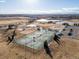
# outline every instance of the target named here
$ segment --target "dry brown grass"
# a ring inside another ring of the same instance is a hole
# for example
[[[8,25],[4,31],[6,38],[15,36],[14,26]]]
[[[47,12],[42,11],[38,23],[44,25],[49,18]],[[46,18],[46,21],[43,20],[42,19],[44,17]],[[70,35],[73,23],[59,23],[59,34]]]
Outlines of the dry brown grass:
[[[0,20],[0,25],[5,24],[3,25],[9,24],[13,24],[22,23],[29,22],[26,20]]]
[[[3,40],[2,36],[1,35],[0,42],[0,58],[3,59],[51,59],[45,52],[43,49],[40,51],[36,53],[34,53],[30,51],[25,47],[20,46],[13,43],[12,43],[9,45],[7,45],[7,42]],[[57,47],[59,46],[53,41],[51,45],[50,46],[52,53],[52,54],[54,58],[52,59],[79,59],[79,40],[75,40],[70,38],[67,38],[63,37],[61,41],[62,42],[62,46],[61,47]]]
[[[8,39],[3,35],[6,34],[4,35],[8,34],[3,32],[5,31],[1,32],[0,33],[0,59],[51,59],[45,52],[43,48],[41,51],[40,51],[36,53],[34,53],[30,51],[25,47],[20,46],[16,44],[12,43],[9,45],[8,46],[6,40]],[[57,42],[52,41],[52,44],[50,46],[52,52],[53,58],[54,59],[79,59],[79,40],[72,39],[67,37],[62,37],[61,43],[62,41],[62,46],[58,47],[59,46],[55,43]],[[7,24],[15,22],[15,20],[11,20],[13,21],[1,21],[0,24],[6,24],[9,23]],[[17,37],[20,37],[24,35],[22,34],[20,34],[18,30],[17,33]],[[51,25],[52,27],[52,24],[49,25],[47,24],[42,26],[47,27],[49,27]]]

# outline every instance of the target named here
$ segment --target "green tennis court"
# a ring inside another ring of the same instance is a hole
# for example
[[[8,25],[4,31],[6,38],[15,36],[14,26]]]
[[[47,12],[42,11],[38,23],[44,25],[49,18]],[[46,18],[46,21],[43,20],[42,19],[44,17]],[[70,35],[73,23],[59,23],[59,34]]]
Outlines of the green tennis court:
[[[26,46],[30,48],[39,50],[39,49],[43,48],[43,44],[45,40],[47,40],[49,44],[51,42],[54,35],[54,32],[52,31],[44,30],[40,30],[42,31],[37,31],[31,34],[25,36],[17,40],[15,40],[16,43],[20,45]]]

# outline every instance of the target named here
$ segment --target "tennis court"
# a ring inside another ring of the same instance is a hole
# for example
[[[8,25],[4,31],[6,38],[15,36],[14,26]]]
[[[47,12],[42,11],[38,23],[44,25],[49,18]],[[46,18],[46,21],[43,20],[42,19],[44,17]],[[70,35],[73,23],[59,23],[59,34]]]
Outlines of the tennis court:
[[[17,44],[29,47],[30,48],[39,50],[39,49],[43,48],[44,41],[47,40],[49,44],[51,42],[54,35],[54,33],[55,32],[46,30],[42,30],[40,31],[35,31],[34,33],[30,34],[27,35],[17,40],[17,38],[15,41]]]

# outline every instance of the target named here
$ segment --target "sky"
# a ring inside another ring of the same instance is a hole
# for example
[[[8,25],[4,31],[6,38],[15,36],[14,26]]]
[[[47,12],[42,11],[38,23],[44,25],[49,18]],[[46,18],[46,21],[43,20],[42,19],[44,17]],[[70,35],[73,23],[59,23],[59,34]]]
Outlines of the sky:
[[[79,0],[0,0],[0,14],[75,14],[73,13],[78,14],[79,14]]]

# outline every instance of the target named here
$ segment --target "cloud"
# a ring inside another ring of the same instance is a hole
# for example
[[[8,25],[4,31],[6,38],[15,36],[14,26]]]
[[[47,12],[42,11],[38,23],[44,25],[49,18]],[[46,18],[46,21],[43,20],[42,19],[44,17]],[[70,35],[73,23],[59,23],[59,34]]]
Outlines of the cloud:
[[[23,9],[13,10],[4,10],[0,11],[0,13],[4,13],[13,14],[79,14],[79,8],[61,8],[63,9],[58,9],[46,10],[27,10]]]
[[[79,8],[61,8],[64,10],[68,11],[71,10],[69,11],[77,10],[75,11],[79,10]]]
[[[79,8],[62,8],[62,10],[66,13],[72,13],[79,14]]]
[[[0,0],[0,4],[1,3],[7,2],[4,0]]]
[[[4,10],[0,11],[0,13],[7,13],[12,14],[10,13],[17,14],[15,13],[20,14],[50,14],[54,13],[52,14],[61,13],[63,12],[60,10],[26,10],[20,9],[22,10],[8,10],[2,11]]]

